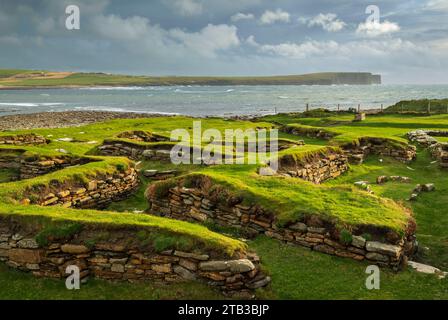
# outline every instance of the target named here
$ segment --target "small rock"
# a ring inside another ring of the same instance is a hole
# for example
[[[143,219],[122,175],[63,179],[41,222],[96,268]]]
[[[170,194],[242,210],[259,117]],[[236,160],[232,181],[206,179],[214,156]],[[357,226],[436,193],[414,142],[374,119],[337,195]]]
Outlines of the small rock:
[[[364,248],[367,240],[360,236],[352,236],[352,245],[355,247],[360,248]]]
[[[428,183],[430,184],[424,184],[422,187],[422,191],[429,192],[431,192],[435,190],[435,185],[432,183]]]
[[[408,200],[411,201],[416,201],[418,197],[418,194],[414,193],[413,192]]]
[[[185,268],[184,268],[181,266],[175,266],[173,269],[173,271],[184,279],[189,280],[194,280],[196,279],[196,275]]]
[[[381,176],[377,177],[377,184],[382,184],[387,182],[388,181],[388,177],[386,176]]]
[[[150,177],[154,177],[156,174],[157,176],[158,170],[145,170],[143,174],[144,174],[144,176],[149,178]]]
[[[57,141],[64,142],[72,142],[75,140],[72,138],[60,138],[58,139],[57,140]]]

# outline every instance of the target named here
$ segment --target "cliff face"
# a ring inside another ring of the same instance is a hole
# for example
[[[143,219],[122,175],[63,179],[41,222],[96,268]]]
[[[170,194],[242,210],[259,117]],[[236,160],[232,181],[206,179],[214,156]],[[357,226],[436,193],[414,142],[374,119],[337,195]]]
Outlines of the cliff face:
[[[334,73],[335,76],[334,81],[332,84],[338,84],[359,85],[366,85],[381,84],[381,75],[375,75],[371,73]]]

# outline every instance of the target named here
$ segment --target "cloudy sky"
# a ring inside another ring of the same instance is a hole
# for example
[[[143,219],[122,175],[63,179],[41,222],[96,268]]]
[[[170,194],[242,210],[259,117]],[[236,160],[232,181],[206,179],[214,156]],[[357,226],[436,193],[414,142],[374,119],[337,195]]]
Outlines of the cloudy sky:
[[[78,71],[94,71],[154,75],[254,75],[297,74],[326,71],[366,71],[382,74],[385,83],[448,83],[448,0],[393,0],[359,1],[338,0],[136,0],[0,0],[0,68],[25,68]],[[69,5],[77,5],[80,10],[80,30],[67,30],[65,9]],[[380,21],[367,20],[366,7],[376,5],[380,10]]]

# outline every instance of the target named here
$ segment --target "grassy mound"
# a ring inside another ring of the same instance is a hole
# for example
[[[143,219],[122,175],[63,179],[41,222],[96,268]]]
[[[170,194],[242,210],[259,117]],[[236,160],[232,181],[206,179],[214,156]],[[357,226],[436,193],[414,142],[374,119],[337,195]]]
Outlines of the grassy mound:
[[[370,226],[392,230],[404,234],[411,218],[408,212],[401,206],[394,201],[367,194],[349,185],[330,186],[322,185],[317,185],[298,179],[283,177],[265,177],[257,175],[255,166],[250,170],[245,166],[221,166],[203,170],[198,173],[194,173],[189,176],[180,178],[176,181],[162,182],[155,188],[156,196],[164,197],[168,189],[180,183],[187,187],[191,187],[188,182],[194,177],[211,183],[204,182],[203,192],[212,192],[218,186],[227,191],[237,198],[242,198],[244,204],[251,205],[257,204],[275,214],[280,224],[298,221],[305,217],[314,215],[330,222],[341,228],[347,227]],[[202,184],[196,182],[196,186]]]
[[[429,111],[432,113],[444,113],[444,114],[448,113],[448,99],[423,99],[421,100],[407,100],[401,101],[387,108],[385,111],[393,113],[398,112],[403,112],[426,113]]]

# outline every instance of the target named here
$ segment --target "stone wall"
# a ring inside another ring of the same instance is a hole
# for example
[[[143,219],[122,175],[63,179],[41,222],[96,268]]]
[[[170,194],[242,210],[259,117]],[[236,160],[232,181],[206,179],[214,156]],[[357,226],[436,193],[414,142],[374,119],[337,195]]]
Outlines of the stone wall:
[[[436,143],[438,144],[430,145],[429,149],[433,157],[434,158],[438,160],[439,164],[442,168],[448,168],[448,143]]]
[[[138,175],[134,168],[129,168],[126,171],[105,176],[98,176],[85,183],[63,183],[40,187],[38,191],[34,188],[25,192],[25,197],[22,201],[23,204],[36,204],[44,206],[49,206],[60,205],[66,208],[97,208],[99,209],[107,207],[111,202],[124,200],[135,191],[139,184]]]
[[[368,155],[373,154],[381,156],[385,156],[393,158],[399,161],[407,163],[415,159],[416,155],[416,148],[411,145],[400,145],[391,141],[387,139],[381,138],[373,138],[368,137],[359,139],[359,144],[348,144],[343,146],[343,148],[348,157],[350,162],[357,164],[361,164]]]
[[[279,160],[279,173],[292,177],[295,177],[318,184],[332,178],[336,178],[348,170],[348,159],[346,155],[340,152],[328,150],[323,153],[317,153],[310,155],[305,159],[295,160],[293,155],[282,156]]]
[[[169,139],[165,137],[149,132],[145,131],[128,131],[122,133],[118,135],[118,138],[128,139],[137,141],[142,142],[156,142],[169,141]]]
[[[281,131],[284,132],[295,135],[300,136],[305,136],[311,138],[315,138],[320,139],[329,140],[335,137],[336,135],[337,134],[322,129],[309,127],[299,127],[289,126],[285,126],[281,128]]]
[[[432,130],[416,130],[408,133],[407,136],[410,141],[415,142],[424,147],[428,148],[433,158],[438,159],[439,163],[442,168],[448,168],[448,143],[444,142],[439,142],[433,137],[448,137],[448,131]]]
[[[352,231],[352,240],[345,244],[341,239],[341,234],[335,226],[314,216],[306,218],[302,221],[290,224],[283,227],[278,226],[275,215],[266,211],[258,205],[246,206],[239,204],[222,204],[213,200],[204,192],[199,189],[190,189],[178,187],[171,188],[167,196],[162,198],[155,196],[150,187],[147,193],[150,205],[149,213],[157,215],[194,222],[211,222],[223,226],[236,228],[249,237],[261,234],[292,244],[306,247],[312,250],[360,261],[366,260],[379,265],[397,268],[415,252],[415,238],[412,231],[403,238],[394,232],[386,230],[376,230],[367,226],[360,226]],[[369,233],[372,238],[368,241],[360,235]]]
[[[17,171],[20,167],[20,163],[21,155],[24,151],[23,150],[9,149],[0,149],[0,169],[17,169]]]
[[[47,243],[39,245],[36,241],[37,230],[28,231],[13,219],[0,218],[0,261],[4,262],[9,266],[22,271],[29,272],[38,277],[47,277],[60,279],[69,276],[65,273],[67,265],[75,265],[79,267],[83,283],[90,277],[109,280],[136,281],[154,281],[168,283],[186,281],[201,281],[218,288],[229,294],[237,294],[241,297],[251,297],[253,289],[265,286],[270,282],[270,278],[260,271],[259,259],[255,254],[240,252],[231,257],[214,250],[199,248],[189,252],[174,250],[169,250],[158,252],[148,243],[142,244],[135,236],[138,230],[120,228],[110,229],[95,227],[85,227],[76,234],[64,239],[58,239],[54,237],[48,237]],[[96,240],[97,235],[107,232],[108,240]]]
[[[342,146],[350,162],[356,164],[361,164],[368,155],[372,154],[391,157],[402,162],[409,162],[415,159],[416,155],[416,148],[413,146],[401,145],[385,138],[377,138],[365,137],[359,139],[359,143],[346,144]],[[317,128],[298,127],[290,126],[286,126],[281,129],[284,132],[300,136],[304,136],[321,139],[330,140],[336,136],[336,134]]]
[[[146,159],[144,160],[165,161],[171,161],[170,155],[172,146],[170,145],[160,145],[152,147],[123,142],[108,141],[98,148],[98,150],[100,155],[109,156],[124,156],[129,158],[133,160],[139,160]]]
[[[37,156],[36,158],[33,157],[20,159],[20,179],[28,179],[43,175],[72,166],[81,165],[86,164],[93,161],[92,159],[79,157],[60,156],[52,157],[41,157]]]
[[[42,136],[34,134],[22,134],[24,135],[4,136],[0,136],[0,145],[34,145],[45,144],[47,143],[47,139],[46,139]]]

